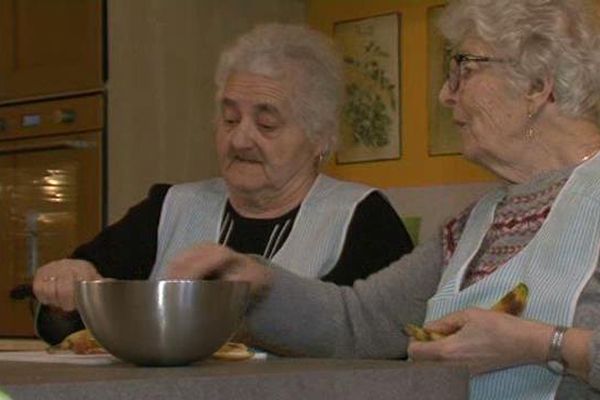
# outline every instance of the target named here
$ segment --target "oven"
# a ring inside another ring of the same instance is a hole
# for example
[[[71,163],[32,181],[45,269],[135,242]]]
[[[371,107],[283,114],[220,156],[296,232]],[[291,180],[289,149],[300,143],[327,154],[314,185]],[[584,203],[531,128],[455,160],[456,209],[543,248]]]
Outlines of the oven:
[[[0,336],[34,336],[30,299],[25,296],[20,296],[15,289],[31,282],[33,275],[38,267],[50,261],[67,257],[76,245],[91,238],[100,230],[103,220],[104,188],[103,171],[104,102],[102,94],[16,105],[0,106]]]

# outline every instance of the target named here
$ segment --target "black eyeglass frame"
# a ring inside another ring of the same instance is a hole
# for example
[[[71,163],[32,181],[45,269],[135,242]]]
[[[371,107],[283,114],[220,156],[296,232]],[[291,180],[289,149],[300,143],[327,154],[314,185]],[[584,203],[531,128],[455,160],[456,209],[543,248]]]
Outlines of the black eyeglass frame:
[[[449,90],[453,93],[457,92],[460,86],[461,78],[461,64],[465,62],[477,62],[504,63],[510,61],[504,58],[500,58],[461,53],[456,53],[451,58],[446,81],[448,85]],[[455,61],[456,67],[452,68],[452,61]]]

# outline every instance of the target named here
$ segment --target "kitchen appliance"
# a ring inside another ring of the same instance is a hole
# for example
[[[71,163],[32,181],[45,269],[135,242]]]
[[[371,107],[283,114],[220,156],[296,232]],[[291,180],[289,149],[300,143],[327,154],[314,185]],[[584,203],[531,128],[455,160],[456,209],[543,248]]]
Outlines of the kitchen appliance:
[[[83,96],[13,105],[0,106],[0,336],[34,336],[32,314],[30,300],[10,295],[12,289],[31,282],[35,269],[47,262],[67,257],[76,245],[90,239],[102,227],[103,207],[103,166],[104,98],[102,94]]]

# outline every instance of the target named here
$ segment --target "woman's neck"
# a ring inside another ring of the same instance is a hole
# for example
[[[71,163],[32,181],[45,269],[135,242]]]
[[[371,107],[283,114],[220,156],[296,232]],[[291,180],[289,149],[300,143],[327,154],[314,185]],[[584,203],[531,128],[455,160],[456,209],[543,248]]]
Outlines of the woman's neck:
[[[275,218],[285,214],[299,205],[309,193],[318,175],[318,173],[300,181],[292,181],[280,188],[250,193],[238,192],[234,190],[229,190],[229,200],[231,205],[238,214],[248,218]]]
[[[531,138],[524,138],[512,164],[508,164],[501,170],[496,171],[502,177],[512,182],[521,183],[526,182],[551,171],[555,171],[578,165],[590,159],[600,151],[600,131],[597,125],[592,121],[580,118],[558,117],[550,119],[539,120],[535,127],[535,135]]]

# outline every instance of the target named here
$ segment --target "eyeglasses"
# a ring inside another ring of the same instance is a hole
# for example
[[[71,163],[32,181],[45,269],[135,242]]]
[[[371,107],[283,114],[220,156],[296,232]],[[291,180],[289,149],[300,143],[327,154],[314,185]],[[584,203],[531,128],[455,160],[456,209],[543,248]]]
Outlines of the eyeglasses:
[[[463,54],[459,53],[454,55],[451,59],[449,65],[449,69],[447,79],[448,87],[451,92],[454,93],[459,89],[461,80],[461,70],[462,72],[461,64],[465,62],[507,62],[507,60],[502,58],[497,58],[484,56],[480,56],[467,54]]]

